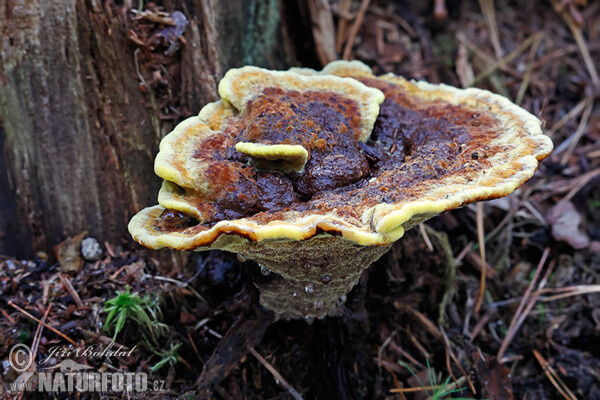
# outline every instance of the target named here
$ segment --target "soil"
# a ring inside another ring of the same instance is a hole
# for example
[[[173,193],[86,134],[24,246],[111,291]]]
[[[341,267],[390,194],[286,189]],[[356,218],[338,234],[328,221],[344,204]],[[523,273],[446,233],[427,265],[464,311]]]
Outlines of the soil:
[[[258,305],[257,291],[251,281],[269,280],[256,264],[219,251],[183,255],[184,264],[174,263],[175,252],[151,252],[128,241],[101,244],[105,254],[97,261],[86,261],[67,247],[77,248],[83,236],[61,243],[56,256],[40,253],[35,260],[19,260],[0,255],[0,358],[3,362],[1,393],[9,399],[10,382],[24,378],[7,366],[10,349],[18,342],[36,347],[34,369],[48,358],[47,365],[56,367],[61,357],[50,357],[52,347],[69,345],[107,347],[114,331],[104,329],[106,302],[127,289],[158,300],[156,319],[167,326],[157,341],[142,338],[146,333],[130,320],[116,337],[117,343],[133,350],[130,356],[72,358],[96,371],[146,372],[164,388],[132,394],[133,398],[292,399],[297,391],[305,399],[415,399],[460,397],[478,399],[600,399],[600,205],[600,89],[596,69],[600,61],[600,3],[580,1],[527,1],[446,1],[447,17],[437,21],[430,2],[370,1],[362,18],[356,0],[346,13],[344,0],[331,2],[342,51],[350,38],[350,55],[373,66],[376,74],[392,72],[406,77],[463,86],[471,84],[503,94],[542,119],[556,149],[540,166],[534,177],[511,196],[447,213],[409,232],[369,269],[347,298],[343,316],[313,321],[276,321]],[[20,398],[106,398],[98,393],[24,393]],[[151,372],[173,345],[179,345],[174,360]],[[447,380],[454,394],[435,397],[433,391]],[[485,237],[485,251],[479,251],[478,218]],[[485,291],[479,308],[481,272],[485,270]],[[353,22],[360,21],[356,36],[351,39]],[[127,398],[127,394],[113,393],[110,398]],[[580,31],[583,42],[574,39]]]

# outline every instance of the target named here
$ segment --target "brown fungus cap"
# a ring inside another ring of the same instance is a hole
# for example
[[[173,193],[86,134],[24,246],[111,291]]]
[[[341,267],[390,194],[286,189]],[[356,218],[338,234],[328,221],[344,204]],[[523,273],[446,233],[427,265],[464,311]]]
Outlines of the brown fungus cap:
[[[457,89],[449,86],[409,81],[391,74],[377,77],[361,62],[335,61],[319,72],[301,68],[278,73],[249,66],[229,71],[218,86],[222,101],[206,105],[198,116],[186,120],[162,141],[154,170],[165,181],[159,195],[159,205],[140,211],[128,227],[135,240],[151,248],[169,247],[181,250],[223,249],[241,254],[278,274],[269,285],[261,288],[261,303],[284,319],[307,315],[320,317],[333,313],[362,271],[411,227],[442,212],[473,202],[508,195],[534,174],[538,164],[552,150],[551,140],[542,134],[539,120],[503,97],[478,89]]]

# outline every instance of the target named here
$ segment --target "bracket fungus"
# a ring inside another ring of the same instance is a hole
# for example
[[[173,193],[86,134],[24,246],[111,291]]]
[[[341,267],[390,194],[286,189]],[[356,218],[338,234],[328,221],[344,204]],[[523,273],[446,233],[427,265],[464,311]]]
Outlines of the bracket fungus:
[[[162,140],[154,172],[164,180],[156,206],[143,209],[131,221],[128,228],[136,241],[153,249],[168,247],[180,250],[222,249],[256,261],[266,273],[271,272],[268,282],[259,284],[261,305],[273,311],[277,318],[318,318],[335,314],[362,272],[410,228],[432,217],[472,202],[507,196],[535,173],[539,161],[552,151],[552,141],[541,133],[540,120],[501,96],[479,89],[459,89],[441,84],[410,81],[394,75],[375,76],[367,66],[359,62],[335,61],[320,71],[293,68],[288,71],[272,71],[251,67],[230,70],[219,84],[220,101],[206,105],[197,116],[184,121]]]

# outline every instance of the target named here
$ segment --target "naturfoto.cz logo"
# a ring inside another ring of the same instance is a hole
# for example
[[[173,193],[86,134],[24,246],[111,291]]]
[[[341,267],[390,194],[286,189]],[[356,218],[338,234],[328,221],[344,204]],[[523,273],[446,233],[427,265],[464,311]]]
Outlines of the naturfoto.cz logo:
[[[22,374],[10,386],[11,392],[34,391],[43,392],[142,392],[150,390],[157,391],[163,390],[164,381],[160,380],[152,381],[150,388],[147,374],[143,372],[132,373],[128,372],[99,372],[91,371],[92,367],[84,364],[80,364],[70,359],[64,359],[55,366],[42,368],[37,372],[28,372],[33,360],[31,350],[26,344],[16,344],[9,353],[9,362],[12,369]],[[115,351],[109,353],[112,344],[102,351],[94,351],[92,346],[77,349],[67,348],[63,349],[55,348],[50,349],[50,355],[74,355],[85,354],[89,356],[124,355],[131,355],[132,350],[127,353]],[[47,357],[38,363],[42,365],[49,361]]]

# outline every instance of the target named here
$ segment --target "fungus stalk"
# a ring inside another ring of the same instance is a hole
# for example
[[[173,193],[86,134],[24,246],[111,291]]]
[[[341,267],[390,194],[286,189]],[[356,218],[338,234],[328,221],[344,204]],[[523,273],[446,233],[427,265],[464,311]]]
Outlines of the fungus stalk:
[[[282,241],[252,243],[238,251],[242,256],[255,261],[275,275],[267,283],[258,283],[260,294],[260,303],[266,308],[275,312],[276,317],[293,318],[322,318],[328,315],[334,315],[345,301],[347,293],[357,284],[362,272],[382,255],[389,250],[389,246],[362,246],[350,241],[327,234],[322,234],[303,241],[286,240]]]
[[[551,140],[542,134],[539,120],[503,97],[484,91],[409,81],[391,74],[377,77],[361,62],[335,61],[319,72],[307,69],[272,71],[252,67],[230,70],[218,86],[222,100],[205,106],[198,115],[183,122],[162,140],[154,171],[165,180],[158,197],[159,205],[143,209],[130,221],[129,230],[136,241],[152,249],[167,247],[184,250],[222,249],[256,261],[269,278],[258,284],[261,304],[280,318],[319,318],[336,314],[364,270],[388,250],[409,229],[434,216],[472,202],[506,196],[532,176],[538,164],[552,150]]]

